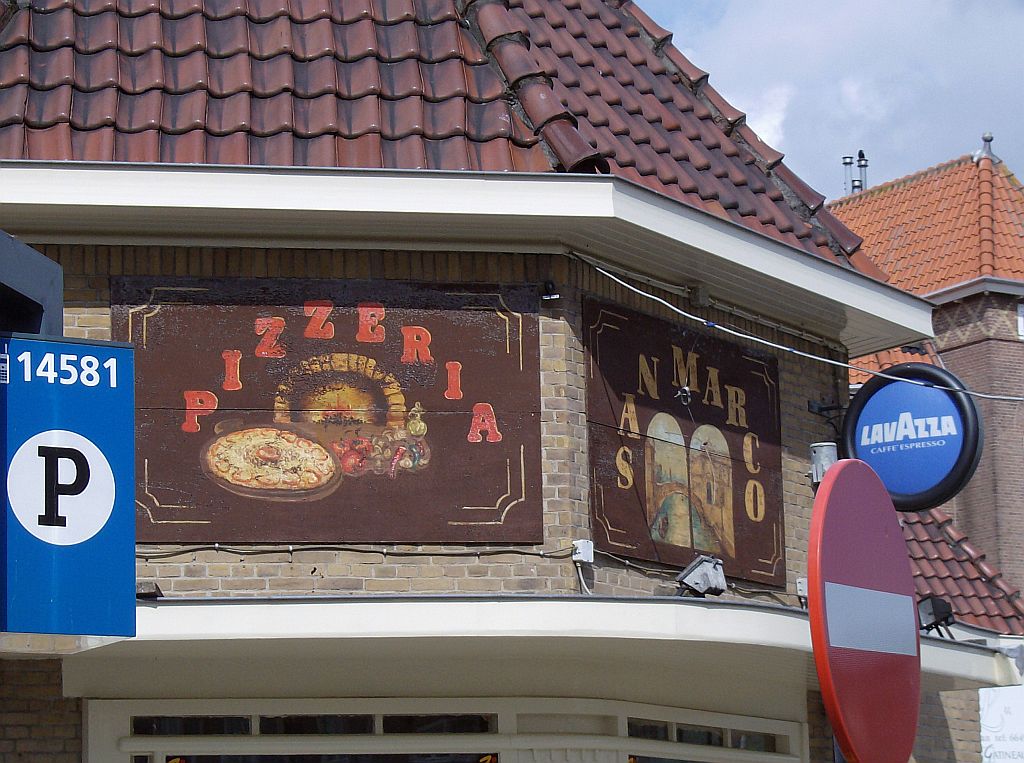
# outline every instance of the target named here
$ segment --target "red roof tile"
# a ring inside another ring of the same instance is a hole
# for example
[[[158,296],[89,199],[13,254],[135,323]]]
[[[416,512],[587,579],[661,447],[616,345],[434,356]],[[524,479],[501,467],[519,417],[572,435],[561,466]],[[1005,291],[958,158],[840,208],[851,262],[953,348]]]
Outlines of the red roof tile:
[[[836,201],[828,206],[835,215],[865,240],[861,251],[888,274],[893,285],[922,296],[984,276],[1021,280],[1024,276],[1024,188],[1003,164],[982,153],[976,157],[966,156]]]
[[[1001,573],[987,562],[984,556],[966,541],[966,536],[953,526],[951,518],[938,508],[919,513],[904,512],[900,514],[912,566],[915,584],[919,597],[938,595],[950,602],[957,620],[966,624],[1005,634],[1024,635],[1024,603],[1021,599],[1021,593],[1006,582]]]
[[[16,12],[0,35],[0,158],[337,166],[502,171],[610,171],[670,197],[835,262],[876,276],[868,264],[852,258],[860,241],[821,206],[822,197],[800,181],[745,123],[744,114],[730,105],[671,43],[671,36],[630,0],[103,0],[32,0],[32,8]]]
[[[927,363],[941,366],[941,362],[931,342],[925,342],[922,347],[904,349],[896,348],[879,352],[871,355],[854,358],[849,362],[857,368],[849,370],[849,384],[863,384],[873,378],[871,371],[884,371],[893,366],[908,362]]]

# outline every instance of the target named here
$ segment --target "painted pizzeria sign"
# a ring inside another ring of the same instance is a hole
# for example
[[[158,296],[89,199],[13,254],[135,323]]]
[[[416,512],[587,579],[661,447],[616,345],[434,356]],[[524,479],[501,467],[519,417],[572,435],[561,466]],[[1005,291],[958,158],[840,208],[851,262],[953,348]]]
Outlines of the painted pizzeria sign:
[[[775,359],[713,336],[600,301],[588,300],[584,305],[590,459],[593,476],[591,497],[595,544],[609,553],[676,565],[687,565],[696,553],[710,553],[723,559],[728,575],[774,584],[784,582],[784,542],[778,371]]]
[[[137,391],[138,535],[139,541],[298,542],[537,542],[541,540],[539,357],[535,290],[528,288],[450,286],[409,282],[225,279],[216,281],[125,278],[114,283],[114,333],[136,346]]]

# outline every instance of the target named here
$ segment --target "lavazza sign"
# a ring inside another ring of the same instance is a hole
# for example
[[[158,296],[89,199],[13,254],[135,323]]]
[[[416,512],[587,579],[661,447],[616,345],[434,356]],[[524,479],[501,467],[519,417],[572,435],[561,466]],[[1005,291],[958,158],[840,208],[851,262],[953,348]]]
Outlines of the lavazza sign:
[[[875,377],[861,388],[853,399],[845,420],[843,438],[847,455],[865,462],[875,470],[888,490],[896,509],[922,511],[944,503],[961,490],[975,472],[982,449],[982,432],[976,406],[960,380],[943,369],[920,363],[908,363],[886,369],[886,377]]]

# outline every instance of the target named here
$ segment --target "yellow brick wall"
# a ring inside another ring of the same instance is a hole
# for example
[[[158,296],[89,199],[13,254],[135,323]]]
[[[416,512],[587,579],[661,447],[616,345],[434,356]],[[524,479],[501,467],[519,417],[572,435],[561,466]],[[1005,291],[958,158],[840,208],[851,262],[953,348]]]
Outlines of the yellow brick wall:
[[[65,321],[67,336],[110,339],[110,277],[124,274],[211,277],[367,278],[539,284],[554,279],[563,298],[541,304],[540,328],[544,520],[544,543],[522,550],[552,552],[564,548],[575,538],[590,538],[590,526],[584,360],[581,327],[581,295],[589,293],[662,318],[679,320],[666,308],[622,288],[579,261],[565,256],[459,252],[122,247],[56,245],[39,248],[65,268],[66,298]],[[464,549],[445,546],[389,546],[374,554],[275,548],[255,556],[209,550],[176,552],[176,547],[153,548],[139,556],[138,579],[153,582],[168,596],[217,596],[431,592],[497,592],[578,593],[575,568],[566,560],[540,558],[518,552],[493,554],[491,548],[474,546],[470,556],[458,556]],[[783,353],[779,359],[782,394],[783,476],[786,519],[787,591],[793,594],[796,578],[805,574],[807,533],[813,496],[808,479],[808,443],[835,437],[823,418],[807,412],[807,400],[832,402],[846,389],[833,368]],[[647,563],[645,572],[601,555],[586,577],[595,593],[610,595],[673,594],[675,570]],[[702,316],[808,351],[825,354],[827,349],[763,325],[716,310],[695,308],[683,298],[658,291],[659,296]]]
[[[77,699],[67,699],[62,696],[61,665],[59,660],[0,660],[0,763],[80,763],[82,747],[82,724],[81,701]]]

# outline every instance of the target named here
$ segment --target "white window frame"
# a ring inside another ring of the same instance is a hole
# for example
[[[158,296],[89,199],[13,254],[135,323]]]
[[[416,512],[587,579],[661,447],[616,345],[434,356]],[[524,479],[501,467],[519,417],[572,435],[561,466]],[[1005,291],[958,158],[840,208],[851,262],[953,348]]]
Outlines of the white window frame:
[[[809,759],[808,726],[804,723],[609,700],[536,698],[426,698],[304,699],[229,699],[85,700],[85,763],[130,763],[133,755],[152,755],[152,763],[164,763],[166,755],[236,754],[417,753],[499,753],[502,763],[529,763],[550,758],[549,752],[587,751],[587,758],[627,763],[629,755],[712,763],[807,763]],[[767,753],[628,737],[626,729],[629,718],[765,733],[777,736],[784,752]],[[253,734],[233,736],[131,736],[131,716],[250,716],[253,720]],[[369,714],[376,715],[373,735],[258,735],[259,715],[302,715]],[[497,718],[497,733],[471,734],[382,734],[381,715],[489,715]],[[613,734],[519,732],[519,716],[563,717],[569,729],[574,719],[600,719]]]

